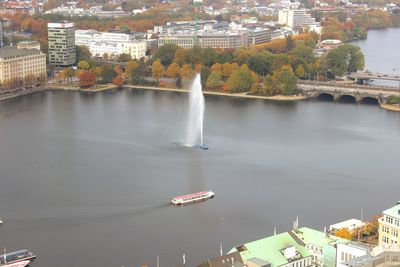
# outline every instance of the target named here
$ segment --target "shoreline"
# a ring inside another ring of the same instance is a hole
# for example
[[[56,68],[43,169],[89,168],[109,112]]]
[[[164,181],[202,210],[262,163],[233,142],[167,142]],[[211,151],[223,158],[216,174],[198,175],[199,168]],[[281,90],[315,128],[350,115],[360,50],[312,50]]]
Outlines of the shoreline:
[[[382,104],[379,106],[383,109],[396,112],[400,112],[400,105],[386,104]]]
[[[190,91],[186,89],[171,88],[157,87],[151,86],[129,85],[124,85],[123,87],[119,87],[115,85],[109,84],[107,85],[101,85],[97,87],[90,89],[84,89],[76,87],[58,86],[47,86],[41,89],[36,90],[32,90],[15,94],[4,96],[0,96],[0,101],[14,98],[27,95],[44,92],[51,91],[67,91],[89,93],[95,93],[110,90],[121,89],[129,89],[146,90],[168,92],[172,92],[187,93]],[[293,95],[287,96],[283,95],[267,96],[252,95],[246,94],[249,92],[239,93],[230,93],[207,91],[203,91],[204,96],[205,95],[224,96],[236,98],[256,99],[265,100],[285,102],[301,101],[303,100],[314,99],[313,97],[309,97],[302,95]],[[386,110],[396,112],[400,112],[400,105],[384,104],[380,104],[379,107]]]
[[[207,91],[203,91],[203,95],[207,95],[224,96],[241,98],[258,99],[266,100],[285,101],[298,101],[307,99],[311,98],[301,95],[294,95],[288,96],[282,95],[268,96],[248,95],[247,92],[243,93],[229,93],[219,92]],[[185,89],[169,88],[155,87],[147,86],[128,85],[123,87],[126,88],[145,90],[162,91],[169,92],[180,92],[187,93],[190,91]]]

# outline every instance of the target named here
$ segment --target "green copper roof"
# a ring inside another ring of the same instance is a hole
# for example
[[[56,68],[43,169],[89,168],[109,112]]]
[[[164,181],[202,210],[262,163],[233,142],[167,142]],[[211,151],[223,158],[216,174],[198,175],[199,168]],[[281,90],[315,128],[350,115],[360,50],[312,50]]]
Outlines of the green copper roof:
[[[281,250],[292,246],[296,247],[298,252],[303,258],[307,257],[311,255],[307,250],[307,249],[298,243],[296,241],[288,232],[284,232],[279,234],[244,244],[244,245],[232,249],[230,252],[239,251],[241,255],[244,260],[248,260],[253,258],[257,258],[270,263],[272,267],[279,266],[288,263],[288,261],[281,252]]]
[[[400,219],[400,204],[397,205],[388,209],[384,211],[383,210],[383,214],[393,217],[397,219]]]
[[[324,232],[305,227],[303,227],[293,231],[304,243],[308,244],[312,244],[318,246],[323,247],[326,245],[333,245],[337,243],[346,243],[349,241],[335,236],[329,235],[329,236],[324,233]]]

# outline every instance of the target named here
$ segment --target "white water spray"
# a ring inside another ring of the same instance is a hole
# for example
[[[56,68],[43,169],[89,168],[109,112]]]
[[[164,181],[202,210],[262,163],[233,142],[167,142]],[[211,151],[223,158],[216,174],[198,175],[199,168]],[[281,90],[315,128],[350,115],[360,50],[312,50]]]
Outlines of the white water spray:
[[[197,74],[191,87],[189,94],[189,103],[188,116],[186,130],[186,136],[184,144],[187,146],[204,148],[203,137],[203,124],[205,108],[205,102],[202,90],[201,79],[200,74]]]

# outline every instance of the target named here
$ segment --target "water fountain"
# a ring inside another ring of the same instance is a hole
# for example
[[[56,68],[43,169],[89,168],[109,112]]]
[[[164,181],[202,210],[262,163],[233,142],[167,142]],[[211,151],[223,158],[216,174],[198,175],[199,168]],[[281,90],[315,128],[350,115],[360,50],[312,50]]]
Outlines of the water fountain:
[[[203,138],[203,124],[205,108],[205,102],[202,90],[201,79],[200,74],[197,74],[194,80],[189,93],[189,105],[187,122],[186,131],[186,137],[184,142],[185,146],[189,147],[198,148],[206,150],[209,148],[204,145]]]

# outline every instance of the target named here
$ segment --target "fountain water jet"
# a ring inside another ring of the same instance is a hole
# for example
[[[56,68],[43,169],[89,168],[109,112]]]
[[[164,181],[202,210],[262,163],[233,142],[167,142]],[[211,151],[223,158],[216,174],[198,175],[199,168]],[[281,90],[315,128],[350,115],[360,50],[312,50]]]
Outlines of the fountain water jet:
[[[205,102],[202,90],[201,79],[200,74],[197,74],[191,87],[189,94],[189,105],[187,122],[186,131],[186,137],[184,142],[185,146],[204,149],[208,149],[208,147],[204,145],[203,138],[203,124],[205,108]]]

